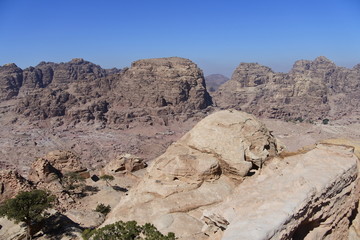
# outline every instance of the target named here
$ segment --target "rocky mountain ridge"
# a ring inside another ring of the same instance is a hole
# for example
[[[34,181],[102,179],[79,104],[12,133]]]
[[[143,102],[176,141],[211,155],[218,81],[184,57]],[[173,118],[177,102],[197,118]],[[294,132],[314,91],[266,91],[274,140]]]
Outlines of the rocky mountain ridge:
[[[262,117],[288,120],[295,119],[312,121],[321,120],[327,118],[333,120],[344,118],[349,118],[354,121],[358,121],[357,117],[360,109],[360,97],[359,93],[360,85],[360,72],[358,64],[351,69],[336,66],[333,62],[324,57],[318,57],[314,61],[302,60],[297,61],[289,73],[276,73],[268,67],[255,63],[242,63],[237,67],[232,76],[231,80],[223,84],[217,92],[213,96],[216,103],[220,108],[233,108],[242,110]]]

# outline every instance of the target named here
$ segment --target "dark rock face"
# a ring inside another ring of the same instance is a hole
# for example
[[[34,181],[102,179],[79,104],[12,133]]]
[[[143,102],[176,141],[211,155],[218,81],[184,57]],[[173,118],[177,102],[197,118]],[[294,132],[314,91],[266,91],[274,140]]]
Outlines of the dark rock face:
[[[229,78],[223,75],[219,74],[212,74],[205,77],[205,79],[206,85],[209,92],[213,92],[217,90],[220,86],[229,80]]]
[[[0,66],[0,100],[6,100],[10,99],[14,97],[18,94],[19,90],[22,85],[23,79],[23,73],[22,69],[21,69],[14,64],[7,64],[3,66]]]
[[[359,70],[355,67],[352,69],[338,67],[332,62],[324,57],[318,57],[313,61],[301,60],[296,62],[291,70],[288,74],[280,73],[274,73],[270,68],[254,63],[241,63],[234,72],[231,80],[222,85],[219,90],[214,96],[216,104],[222,108],[234,108],[249,112],[258,116],[262,116],[270,118],[315,120],[327,118],[337,119],[349,112],[358,111],[360,97],[359,93],[360,79]]]
[[[154,118],[159,118],[161,123],[167,117],[196,111],[204,109],[212,104],[211,98],[206,90],[203,73],[194,63],[186,59],[174,57],[172,58],[147,59],[134,62],[130,68],[122,70],[115,69],[105,70],[96,65],[81,59],[74,59],[70,62],[57,64],[43,62],[35,67],[26,68],[23,72],[23,85],[20,90],[20,98],[16,107],[16,112],[36,120],[58,117],[64,117],[69,121],[76,123],[81,122],[99,121],[105,124],[124,124],[138,120],[142,122],[153,122]]]
[[[164,115],[179,114],[203,109],[212,104],[211,98],[207,92],[205,86],[204,78],[201,70],[190,60],[175,57],[173,58],[149,59],[141,60],[134,62],[131,67],[120,74],[112,76],[111,82],[114,82],[112,104],[114,108],[110,113],[112,122],[116,122],[123,113],[119,113],[117,109],[125,107],[131,111],[126,113],[128,117],[141,117],[145,115]]]

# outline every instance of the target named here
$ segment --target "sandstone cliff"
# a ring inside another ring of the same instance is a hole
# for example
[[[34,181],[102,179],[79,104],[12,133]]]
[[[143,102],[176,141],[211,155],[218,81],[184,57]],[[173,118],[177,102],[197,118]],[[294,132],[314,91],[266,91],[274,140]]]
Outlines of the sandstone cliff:
[[[222,85],[214,97],[216,104],[222,108],[227,108],[231,107],[245,111],[262,117],[290,120],[290,119],[309,120],[321,120],[325,118],[334,119],[339,119],[350,114],[356,117],[359,111],[359,105],[360,99],[359,90],[360,74],[359,70],[356,66],[352,69],[338,67],[332,62],[324,57],[319,57],[312,61],[300,60],[295,63],[292,69],[289,73],[275,73],[270,68],[254,63],[241,63],[234,72],[231,80]]]

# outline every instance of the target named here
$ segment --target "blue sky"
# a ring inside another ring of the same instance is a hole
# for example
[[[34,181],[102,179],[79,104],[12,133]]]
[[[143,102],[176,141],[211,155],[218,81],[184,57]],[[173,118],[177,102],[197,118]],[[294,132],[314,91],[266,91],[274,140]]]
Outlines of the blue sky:
[[[0,65],[12,62],[23,68],[36,65],[41,61],[65,62],[75,58],[80,57],[106,68],[129,66],[132,61],[145,58],[178,56],[191,59],[201,67],[205,74],[220,73],[229,76],[240,62],[255,62],[272,67],[276,71],[287,72],[298,59],[313,59],[322,54],[341,66],[351,67],[360,62],[360,0],[239,0],[235,1],[225,0],[220,1],[172,0],[139,0],[135,1],[115,0],[94,1],[90,0],[0,0]]]

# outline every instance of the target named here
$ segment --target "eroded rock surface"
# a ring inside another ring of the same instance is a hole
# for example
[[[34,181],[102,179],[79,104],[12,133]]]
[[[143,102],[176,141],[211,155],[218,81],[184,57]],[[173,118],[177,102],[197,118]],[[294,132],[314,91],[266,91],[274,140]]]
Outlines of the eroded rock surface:
[[[128,173],[142,169],[146,167],[147,165],[143,159],[130,154],[123,154],[110,161],[102,170],[103,173],[106,174],[124,173]]]
[[[104,224],[108,224],[120,220],[135,220],[141,223],[151,222],[163,232],[172,231],[182,239],[205,239],[206,237],[201,231],[203,223],[200,219],[203,209],[222,201],[226,198],[248,173],[250,169],[276,155],[279,150],[275,139],[267,130],[262,123],[257,120],[251,115],[236,111],[220,111],[209,116],[201,121],[178,141],[170,146],[164,154],[155,160],[149,169],[147,174],[137,187],[130,191],[129,195],[121,201],[117,207],[112,211]]]
[[[263,169],[260,175],[247,179],[241,184],[236,189],[228,199],[211,210],[205,210],[203,218],[206,224],[203,230],[208,232],[214,239],[220,239],[221,234],[212,235],[216,232],[223,232],[221,239],[232,240],[237,239],[241,240],[273,239],[347,239],[349,233],[348,228],[352,220],[352,213],[356,210],[359,199],[358,158],[354,155],[353,148],[346,146],[327,145],[319,144],[316,148],[306,153],[275,160]]]
[[[21,191],[28,191],[32,188],[31,184],[16,171],[10,170],[6,170],[8,171],[1,171],[0,174],[0,203],[4,202],[6,200],[15,196]]]

